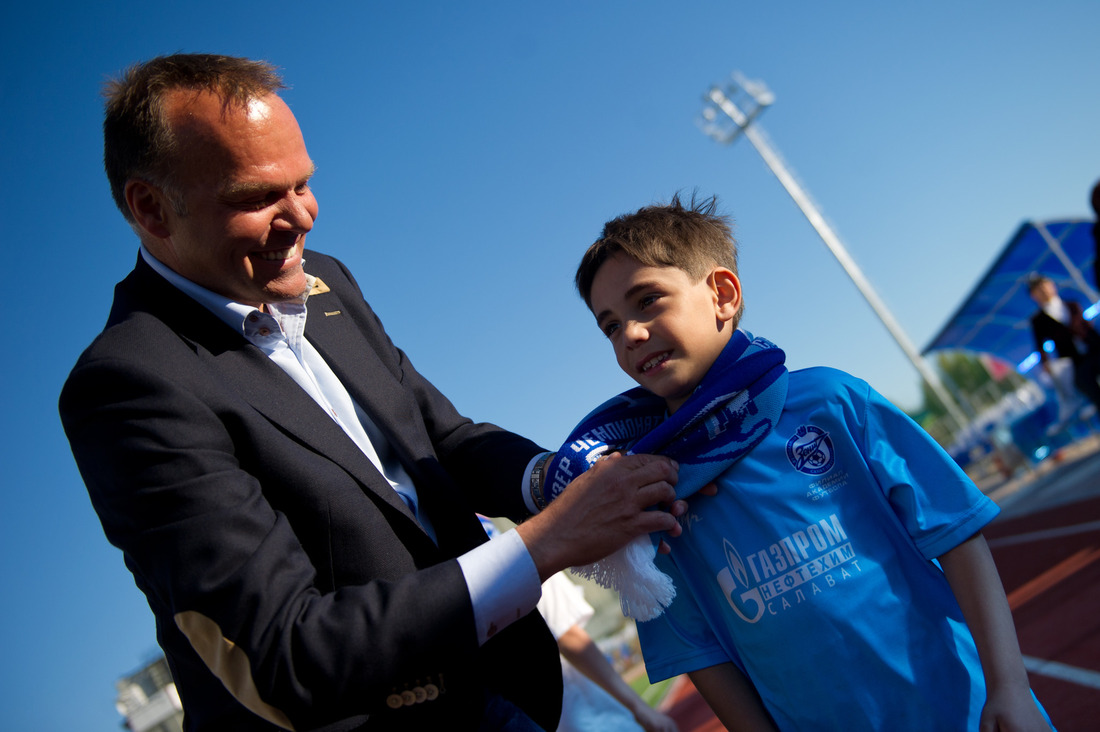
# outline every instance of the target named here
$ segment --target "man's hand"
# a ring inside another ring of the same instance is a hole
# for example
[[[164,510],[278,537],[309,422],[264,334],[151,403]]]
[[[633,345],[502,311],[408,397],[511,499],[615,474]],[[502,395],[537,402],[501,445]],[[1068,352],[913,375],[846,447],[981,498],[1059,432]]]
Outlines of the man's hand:
[[[543,512],[520,525],[517,530],[524,541],[543,581],[565,568],[591,563],[607,556],[639,535],[662,531],[676,537],[681,531],[677,518],[686,511],[686,503],[675,500],[676,464],[668,458],[649,455],[626,455],[614,454],[602,459],[578,477]]]
[[[669,508],[671,514],[678,519],[687,512],[688,502],[684,500],[676,500]],[[699,489],[696,495],[715,496],[718,491],[717,484],[712,482]],[[672,549],[670,544],[663,538],[661,538],[658,545],[657,552],[660,554],[670,554]],[[682,525],[678,522],[676,528],[666,533],[673,538],[680,536],[682,532]]]

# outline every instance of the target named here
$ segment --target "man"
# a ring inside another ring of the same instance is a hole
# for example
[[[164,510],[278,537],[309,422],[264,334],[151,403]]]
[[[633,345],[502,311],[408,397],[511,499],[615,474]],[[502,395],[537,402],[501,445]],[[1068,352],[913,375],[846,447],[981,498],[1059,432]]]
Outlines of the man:
[[[109,87],[105,123],[105,162],[115,200],[142,242],[136,267],[118,286],[106,328],[78,361],[61,394],[60,412],[72,449],[107,537],[118,547],[157,619],[157,632],[184,704],[187,730],[364,729],[554,729],[560,709],[561,677],[554,640],[534,610],[541,582],[563,568],[600,558],[643,532],[678,532],[674,464],[653,456],[611,457],[577,480],[560,500],[489,545],[474,511],[522,520],[537,509],[546,454],[525,438],[462,417],[393,344],[342,264],[303,247],[319,208],[308,184],[314,168],[293,114],[277,93],[282,83],[268,64],[221,56],[176,54],[137,65]]]
[[[1074,372],[1074,383],[1078,390],[1100,409],[1100,386],[1096,380],[1100,375],[1100,335],[1084,317],[1081,305],[1075,302],[1061,300],[1055,284],[1049,277],[1033,272],[1028,279],[1029,294],[1039,306],[1039,310],[1031,317],[1031,326],[1036,347],[1040,356],[1043,369],[1050,373],[1049,357],[1043,345],[1048,341],[1053,341],[1054,351],[1058,357],[1071,359]]]

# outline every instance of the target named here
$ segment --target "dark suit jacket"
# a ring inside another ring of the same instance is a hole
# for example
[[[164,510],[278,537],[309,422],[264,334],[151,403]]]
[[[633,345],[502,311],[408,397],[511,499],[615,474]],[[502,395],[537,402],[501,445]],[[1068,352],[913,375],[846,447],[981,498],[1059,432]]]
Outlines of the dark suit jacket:
[[[554,729],[560,708],[561,680],[556,644],[535,611],[478,648],[470,596],[455,557],[487,539],[474,512],[520,519],[526,514],[520,491],[522,473],[538,446],[492,425],[473,423],[460,415],[391,342],[345,267],[331,258],[309,251],[306,268],[332,290],[309,297],[306,336],[388,438],[410,474],[438,535],[438,546],[425,534],[404,503],[334,421],[268,357],[142,262],[117,288],[107,327],[78,361],[61,394],[60,411],[76,460],[108,539],[119,548],[156,617],[157,631],[184,703],[188,730],[277,730],[267,719],[299,730],[334,724],[333,729],[464,729],[477,723],[487,688],[513,700],[548,729]]]
[[[1090,323],[1084,319],[1081,305],[1073,301],[1065,300],[1065,304],[1070,314],[1070,324],[1066,325],[1049,316],[1041,309],[1031,317],[1031,325],[1036,347],[1042,360],[1046,360],[1048,356],[1043,349],[1043,343],[1053,340],[1055,351],[1059,357],[1073,359],[1076,363],[1083,355],[1075,342],[1075,337],[1083,341],[1089,350],[1097,349],[1100,344],[1100,336]]]

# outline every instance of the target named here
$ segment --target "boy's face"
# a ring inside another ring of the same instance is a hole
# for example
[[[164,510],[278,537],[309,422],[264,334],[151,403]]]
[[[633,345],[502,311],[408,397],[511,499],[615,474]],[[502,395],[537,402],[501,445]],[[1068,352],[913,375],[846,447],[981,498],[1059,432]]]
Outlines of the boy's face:
[[[665,399],[670,412],[675,412],[685,402],[724,348],[734,329],[733,320],[740,306],[741,290],[737,276],[725,268],[716,268],[707,276],[696,282],[685,272],[675,267],[649,267],[620,252],[612,256],[597,271],[591,287],[591,306],[599,327],[611,342],[620,368],[644,388]]]

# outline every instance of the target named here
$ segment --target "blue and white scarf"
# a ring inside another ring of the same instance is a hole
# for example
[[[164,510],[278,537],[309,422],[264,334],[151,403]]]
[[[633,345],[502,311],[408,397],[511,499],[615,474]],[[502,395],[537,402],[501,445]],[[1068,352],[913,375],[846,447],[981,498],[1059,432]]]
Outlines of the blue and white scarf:
[[[552,461],[547,474],[546,493],[550,501],[608,450],[640,454],[662,454],[679,463],[676,498],[684,499],[712,481],[759,443],[777,422],[786,399],[787,381],[784,352],[771,342],[737,330],[689,399],[673,414],[668,416],[664,400],[638,386],[603,403],[581,421]],[[624,615],[646,621],[660,615],[677,594],[671,579],[653,565],[658,537],[641,536],[619,551],[593,564],[572,569],[619,593]]]

